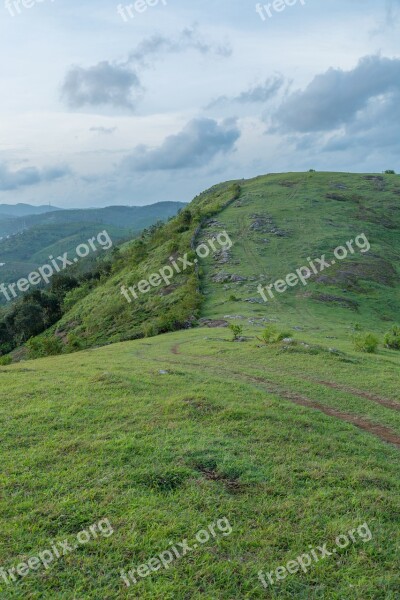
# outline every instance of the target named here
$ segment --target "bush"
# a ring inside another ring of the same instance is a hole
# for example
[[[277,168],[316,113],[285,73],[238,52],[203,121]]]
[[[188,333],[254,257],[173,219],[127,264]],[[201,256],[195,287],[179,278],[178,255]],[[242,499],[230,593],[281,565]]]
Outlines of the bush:
[[[394,175],[397,173],[394,170],[390,169],[389,169],[385,171],[385,174],[390,175]]]
[[[229,301],[232,302],[237,302],[241,300],[234,295],[235,294],[231,294],[229,297]]]
[[[374,334],[370,333],[361,334],[354,337],[353,340],[354,346],[357,351],[368,353],[375,353],[379,344],[379,340]]]
[[[234,324],[230,324],[229,327],[233,335],[233,341],[236,341],[241,335],[243,331],[243,327],[240,325]]]
[[[261,335],[261,337],[256,338],[265,344],[275,343],[283,340],[283,339],[292,337],[291,332],[283,331],[279,332],[276,327],[272,325],[268,325],[264,330]]]
[[[57,355],[62,353],[64,347],[62,342],[59,338],[53,337],[46,337],[44,338],[32,338],[28,341],[26,345],[28,349],[29,354],[29,358],[37,358],[49,356]]]
[[[384,340],[384,344],[387,348],[395,350],[400,350],[400,327],[398,326],[393,326],[391,330],[387,333],[386,334]]]
[[[10,356],[6,355],[7,356],[0,356],[0,365],[3,366],[7,366],[11,364],[12,363],[12,359]]]

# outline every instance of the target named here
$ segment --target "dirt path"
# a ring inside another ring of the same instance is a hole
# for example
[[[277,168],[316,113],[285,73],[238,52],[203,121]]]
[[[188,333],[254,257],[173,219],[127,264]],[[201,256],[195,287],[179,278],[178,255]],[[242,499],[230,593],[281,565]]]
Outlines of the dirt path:
[[[338,384],[333,382],[329,382],[321,380],[308,379],[304,378],[308,381],[314,382],[331,388],[346,392],[359,397],[364,398],[393,410],[400,411],[400,403],[386,398],[382,398],[374,394],[353,388],[344,384]]]
[[[337,409],[326,406],[312,400],[302,395],[286,389],[272,381],[264,378],[254,376],[220,367],[214,369],[207,365],[207,369],[215,375],[221,375],[225,374],[238,380],[260,385],[269,392],[277,395],[298,405],[308,408],[318,410],[328,416],[333,417],[353,425],[376,436],[383,441],[394,445],[400,448],[400,436],[393,430],[385,426],[370,421],[362,417],[343,412]],[[167,361],[176,364],[198,367],[198,363]],[[173,353],[174,346],[171,350]],[[392,403],[392,401],[387,402]]]

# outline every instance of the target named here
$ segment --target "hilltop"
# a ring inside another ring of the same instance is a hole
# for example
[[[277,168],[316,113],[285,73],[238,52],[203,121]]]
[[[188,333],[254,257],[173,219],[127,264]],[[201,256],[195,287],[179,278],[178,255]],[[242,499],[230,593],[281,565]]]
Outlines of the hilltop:
[[[349,338],[355,324],[381,334],[398,318],[400,256],[397,246],[400,233],[400,179],[392,175],[357,175],[342,173],[305,173],[262,176],[248,181],[229,182],[215,186],[199,196],[175,219],[123,248],[113,265],[110,277],[66,312],[54,330],[65,339],[70,333],[78,337],[84,347],[142,337],[190,326],[200,318],[228,323],[238,321],[253,330],[263,328],[267,322],[275,322],[292,332],[301,331],[316,340],[334,338],[339,345]],[[121,293],[121,287],[134,285],[170,263],[170,257],[187,255],[193,261],[195,245],[225,229],[234,244],[224,258],[217,252],[173,278],[171,282],[140,296],[130,304]],[[323,255],[331,259],[335,248],[353,240],[353,253],[318,274],[313,273],[306,286],[300,284],[266,301],[257,289],[274,282]],[[358,248],[354,241],[362,234],[364,240]]]

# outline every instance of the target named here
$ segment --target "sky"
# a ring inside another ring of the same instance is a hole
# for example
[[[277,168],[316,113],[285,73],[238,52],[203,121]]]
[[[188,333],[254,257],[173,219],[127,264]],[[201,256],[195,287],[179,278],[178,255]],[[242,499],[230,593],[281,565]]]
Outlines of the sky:
[[[379,172],[390,168],[400,172],[400,0],[276,0],[257,3],[252,0],[145,0],[121,3],[105,0],[0,0],[0,203],[51,204],[68,209],[115,205],[143,205],[164,201],[188,202],[198,193],[219,182],[271,173],[314,169],[328,171]]]

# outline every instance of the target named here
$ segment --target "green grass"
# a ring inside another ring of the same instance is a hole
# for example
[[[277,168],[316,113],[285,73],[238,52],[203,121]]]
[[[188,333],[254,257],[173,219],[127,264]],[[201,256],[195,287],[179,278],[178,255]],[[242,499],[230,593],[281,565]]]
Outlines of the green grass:
[[[281,344],[258,348],[254,340],[241,344],[229,342],[229,331],[201,329],[115,345],[100,349],[0,368],[2,382],[1,417],[3,436],[0,566],[11,567],[50,547],[50,541],[74,537],[78,532],[106,516],[115,530],[112,538],[100,538],[53,564],[48,571],[33,572],[17,584],[2,587],[2,598],[207,598],[301,598],[394,600],[400,583],[396,559],[399,488],[398,448],[355,426],[291,402],[284,396],[291,392],[382,425],[400,435],[400,414],[377,403],[318,383],[314,379],[334,382],[394,400],[398,395],[398,356],[393,352],[379,356],[337,355],[286,352]],[[367,521],[374,538],[366,544],[360,542],[311,567],[310,572],[293,575],[266,592],[256,577],[259,570],[270,571],[318,545],[334,546],[334,538]],[[234,529],[229,537],[218,536],[173,564],[169,571],[161,570],[128,589],[119,577],[119,569],[136,567],[183,539],[193,540],[197,531],[225,516]],[[273,384],[285,393],[266,391]]]
[[[127,245],[111,278],[75,305],[62,321],[92,345],[143,335],[143,324],[159,323],[170,313],[187,317],[195,306],[198,316],[242,325],[245,341],[233,343],[230,329],[202,327],[9,366],[0,366],[2,439],[0,567],[8,569],[51,547],[53,541],[72,539],[81,531],[107,517],[115,530],[110,538],[99,538],[7,587],[0,577],[1,599],[87,600],[126,598],[173,600],[203,599],[398,600],[400,585],[398,565],[400,476],[399,352],[383,348],[383,335],[399,317],[399,186],[397,177],[369,178],[363,175],[315,173],[266,176],[242,183],[240,199],[232,199],[232,184],[217,186],[193,201],[193,222],[182,232],[179,218],[146,240],[143,260]],[[196,239],[204,240],[225,227],[234,243],[227,264],[212,256],[200,265],[201,308],[190,295],[198,280],[191,272],[176,281],[179,285],[169,296],[147,296],[134,306],[122,300],[119,285],[135,283],[164,264],[174,243],[180,255],[187,251],[199,222],[205,226]],[[257,295],[257,284],[271,282],[342,244],[364,232],[372,244],[371,253],[356,256],[327,274],[330,280],[292,289],[266,304],[244,302]],[[192,545],[196,532],[225,517],[233,527],[230,536],[218,536],[128,589],[120,577],[120,569],[131,570],[185,539]],[[270,572],[318,546],[335,547],[335,538],[367,522],[373,537],[368,543],[358,542],[265,590],[256,574]],[[355,330],[371,331],[382,340],[376,354],[356,353],[352,340]],[[268,322],[287,332],[295,341],[264,344],[257,339]],[[336,302],[316,300],[323,293],[357,302],[356,308],[344,308]],[[243,282],[216,283],[213,277],[222,271],[247,278]],[[263,233],[251,228],[257,218],[269,223]],[[277,237],[271,227],[286,234]],[[210,216],[218,223],[203,223]]]

